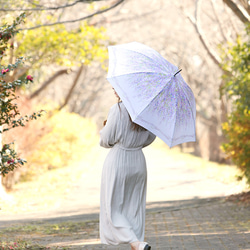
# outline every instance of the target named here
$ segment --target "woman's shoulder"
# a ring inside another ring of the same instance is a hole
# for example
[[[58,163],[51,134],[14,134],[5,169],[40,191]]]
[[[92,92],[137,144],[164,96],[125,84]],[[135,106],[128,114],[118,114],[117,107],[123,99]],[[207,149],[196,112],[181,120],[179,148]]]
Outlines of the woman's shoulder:
[[[116,116],[121,113],[121,108],[120,103],[116,103],[112,105],[109,111],[109,115]]]
[[[118,110],[119,112],[124,111],[126,111],[126,109],[123,103],[124,102],[117,102],[119,103],[115,103],[115,104],[111,106],[110,110],[113,111]]]
[[[117,103],[112,106],[111,106],[109,114],[113,116],[118,117],[118,115],[120,119],[124,119],[124,118],[129,116],[128,112],[126,108],[122,102],[119,102]]]

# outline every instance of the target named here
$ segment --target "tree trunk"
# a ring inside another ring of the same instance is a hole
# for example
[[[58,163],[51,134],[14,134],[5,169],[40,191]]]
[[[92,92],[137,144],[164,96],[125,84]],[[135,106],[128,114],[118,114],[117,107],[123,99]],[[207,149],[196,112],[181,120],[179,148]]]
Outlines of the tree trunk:
[[[41,92],[58,77],[63,74],[65,74],[69,72],[69,69],[65,69],[58,71],[51,77],[45,82],[42,85],[42,86],[30,95],[30,99],[34,98],[35,97],[41,93],[39,92]]]
[[[245,11],[247,12],[244,13],[239,6],[239,5],[232,0],[223,0],[223,1],[235,14],[243,23],[246,23],[250,21],[249,14],[249,7],[246,10],[245,8],[246,4],[244,7]],[[249,6],[249,4],[247,5]]]
[[[221,162],[221,152],[220,148],[221,142],[221,136],[217,134],[219,133],[217,131],[218,123],[219,123],[217,118],[215,117],[217,116],[212,116],[210,120],[211,122],[211,126],[210,124],[208,133],[209,139],[209,158],[208,160],[217,162]]]
[[[66,97],[64,103],[58,108],[59,112],[63,107],[65,107],[69,101],[74,89],[76,86],[82,72],[84,68],[84,66],[82,63],[81,65],[74,80],[72,85],[69,91],[67,96]]]
[[[239,1],[246,10],[250,16],[250,4],[249,0],[239,0]]]

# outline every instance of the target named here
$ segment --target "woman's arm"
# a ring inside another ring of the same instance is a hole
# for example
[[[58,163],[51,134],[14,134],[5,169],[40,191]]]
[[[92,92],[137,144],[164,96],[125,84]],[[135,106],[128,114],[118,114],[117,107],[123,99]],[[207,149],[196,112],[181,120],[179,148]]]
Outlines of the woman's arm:
[[[149,135],[146,141],[143,146],[144,147],[148,146],[149,145],[154,141],[156,137],[153,133],[149,132]]]
[[[111,148],[112,147],[116,144],[118,140],[117,135],[117,124],[119,121],[119,108],[116,106],[118,105],[115,105],[111,107],[107,120],[104,127],[100,132],[100,146],[107,148]]]

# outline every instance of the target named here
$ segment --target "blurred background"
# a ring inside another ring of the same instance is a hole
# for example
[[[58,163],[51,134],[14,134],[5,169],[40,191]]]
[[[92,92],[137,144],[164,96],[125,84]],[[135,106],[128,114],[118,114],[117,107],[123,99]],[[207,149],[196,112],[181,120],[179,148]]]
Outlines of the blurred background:
[[[99,1],[75,0],[6,0],[0,0],[0,11],[1,23],[9,23],[21,13],[26,12],[27,16],[24,23],[19,26],[19,33],[10,40],[12,47],[6,54],[2,62],[14,62],[17,57],[22,56],[26,58],[24,65],[8,76],[10,81],[19,79],[28,74],[33,77],[33,82],[28,86],[22,86],[16,91],[20,97],[17,101],[22,115],[42,109],[46,110],[46,114],[24,127],[14,129],[4,134],[3,143],[15,140],[15,145],[20,155],[28,161],[22,168],[18,168],[1,178],[2,191],[13,192],[19,188],[18,183],[34,181],[49,172],[63,168],[66,177],[73,173],[72,182],[76,180],[78,173],[73,167],[84,158],[86,163],[96,158],[98,142],[98,132],[102,127],[110,106],[116,102],[111,86],[106,79],[108,64],[107,46],[135,41],[143,43],[156,50],[169,61],[182,69],[182,75],[193,91],[196,99],[197,111],[197,142],[187,143],[174,147],[179,153],[191,154],[204,160],[221,164],[236,164],[241,172],[237,175],[239,180],[249,176],[249,153],[245,154],[249,148],[249,106],[240,89],[248,96],[250,91],[249,82],[249,16],[250,12],[249,1],[245,0],[108,0]],[[243,117],[244,137],[235,131],[233,121],[228,118],[238,108],[237,104],[244,97],[242,116],[238,120]],[[237,149],[232,146],[229,134],[241,144]],[[243,161],[232,161],[234,154],[242,155]],[[43,183],[56,183],[47,176]],[[248,148],[242,153],[244,145]],[[85,164],[80,171],[89,166]],[[247,58],[243,62],[241,56]],[[157,142],[163,147],[163,143]]]

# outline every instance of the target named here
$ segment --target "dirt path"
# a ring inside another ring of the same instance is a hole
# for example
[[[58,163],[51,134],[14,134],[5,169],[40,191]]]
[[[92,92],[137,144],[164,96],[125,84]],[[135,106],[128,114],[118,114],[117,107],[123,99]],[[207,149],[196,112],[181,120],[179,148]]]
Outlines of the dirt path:
[[[172,201],[202,198],[219,197],[241,192],[242,186],[234,182],[230,183],[224,183],[216,179],[208,170],[204,171],[196,171],[202,163],[198,158],[191,158],[186,154],[180,154],[177,152],[153,146],[151,146],[144,149],[144,153],[146,157],[148,172],[148,183],[147,202]],[[55,209],[25,214],[9,215],[8,213],[0,214],[0,221],[2,225],[6,220],[6,223],[14,220],[34,218],[38,219],[47,218],[51,218],[83,214],[95,213],[99,213],[99,199],[102,164],[108,152],[108,149],[103,149],[98,147],[95,156],[92,160],[91,166],[80,178],[79,182],[75,184],[71,192],[64,201],[58,204]]]
[[[109,150],[98,148],[90,168],[80,178],[79,182],[75,184],[70,195],[55,208],[49,210],[22,214],[0,214],[0,230],[14,224],[22,224],[22,229],[12,228],[13,233],[16,229],[19,236],[26,238],[29,236],[31,240],[43,245],[48,245],[65,246],[61,249],[81,249],[92,244],[92,249],[102,249],[98,237],[99,194],[102,164]],[[197,170],[204,167],[204,163],[198,159],[166,149],[161,149],[158,147],[150,146],[144,150],[148,167],[148,182],[147,205],[149,216],[153,221],[155,211],[173,211],[185,208],[192,208],[216,201],[213,197],[221,197],[242,191],[242,186],[235,182],[229,183],[223,183],[217,179],[214,172]],[[57,232],[54,228],[59,228]]]

